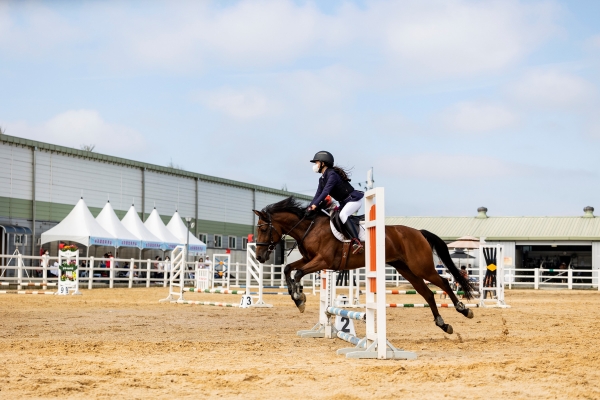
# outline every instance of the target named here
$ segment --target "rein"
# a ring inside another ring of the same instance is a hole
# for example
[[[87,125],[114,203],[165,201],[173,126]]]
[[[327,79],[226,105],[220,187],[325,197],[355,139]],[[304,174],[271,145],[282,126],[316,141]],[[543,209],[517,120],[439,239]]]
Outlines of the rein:
[[[262,224],[258,224],[257,227],[268,225],[269,229],[268,233],[270,242],[256,242],[256,246],[267,246],[270,252],[274,250],[276,245],[279,241],[283,240],[284,237],[290,233],[305,219],[307,215],[305,215],[290,229],[285,233],[280,234],[272,223],[272,219],[269,214],[269,222]],[[297,245],[301,244],[314,224],[315,220],[313,220],[304,234],[300,241],[300,244],[297,240],[296,242],[288,254],[288,257]],[[273,239],[273,229],[280,236],[280,238],[276,243]]]

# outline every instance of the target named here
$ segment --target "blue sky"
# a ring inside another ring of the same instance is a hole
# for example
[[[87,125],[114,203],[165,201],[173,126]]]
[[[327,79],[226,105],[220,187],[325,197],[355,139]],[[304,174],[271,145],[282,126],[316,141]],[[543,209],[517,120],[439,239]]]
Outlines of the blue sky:
[[[600,1],[468,1],[454,0],[293,2],[282,1],[175,2],[0,2],[0,126],[9,134],[78,148],[81,144],[95,144],[98,152],[164,165],[172,161],[187,170],[310,194],[315,190],[318,178],[307,161],[319,150],[331,150],[339,164],[353,169],[354,181],[364,181],[368,167],[374,167],[376,184],[386,187],[388,215],[475,215],[478,206],[487,206],[491,215],[580,215],[585,205],[600,207],[600,122],[598,85],[600,76]]]

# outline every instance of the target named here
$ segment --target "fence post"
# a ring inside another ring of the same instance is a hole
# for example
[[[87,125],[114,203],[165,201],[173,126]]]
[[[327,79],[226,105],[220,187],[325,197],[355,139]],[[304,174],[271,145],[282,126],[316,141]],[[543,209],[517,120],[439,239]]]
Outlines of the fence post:
[[[91,256],[89,262],[88,282],[88,290],[91,290],[93,286],[94,270],[94,256]]]
[[[540,271],[540,270],[541,269],[537,268],[535,269],[534,270],[534,289],[539,289]]]
[[[570,290],[574,289],[573,288],[573,271],[572,269],[568,269],[567,274],[568,280],[567,278],[568,288]]]
[[[115,274],[114,273],[115,271],[114,258],[109,269],[109,288],[114,288],[114,278]]]
[[[45,258],[46,256],[44,255],[42,259],[42,274],[43,288],[46,289],[47,289],[47,269],[50,262],[49,257]]]
[[[151,264],[151,260],[149,259],[147,259],[146,274],[146,287],[149,288],[150,286],[150,282]]]
[[[129,283],[128,287],[131,288],[132,288],[133,281],[133,277],[135,272],[134,265],[134,260],[132,257],[130,260],[129,273],[128,271],[129,277]]]
[[[23,267],[21,266],[23,265],[22,260],[22,255],[20,254],[18,254],[17,259],[17,278],[18,290],[21,290],[22,288]]]
[[[235,275],[235,286],[238,287],[239,287],[240,283],[239,282],[239,275],[240,271],[239,266],[239,262],[236,262],[235,265],[236,274]]]

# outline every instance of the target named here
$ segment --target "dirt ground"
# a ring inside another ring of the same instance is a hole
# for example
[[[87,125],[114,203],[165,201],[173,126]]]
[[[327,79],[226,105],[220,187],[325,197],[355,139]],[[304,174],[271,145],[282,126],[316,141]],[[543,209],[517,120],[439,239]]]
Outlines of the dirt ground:
[[[301,339],[295,331],[311,328],[317,321],[318,297],[309,295],[306,313],[300,314],[287,296],[267,296],[273,309],[244,309],[157,303],[167,295],[164,288],[146,289],[106,289],[84,290],[82,296],[0,295],[0,354],[3,361],[0,367],[0,398],[116,398],[137,399],[160,398],[328,399],[467,398],[600,398],[600,321],[596,313],[600,307],[600,292],[506,290],[507,300],[512,309],[475,309],[475,319],[468,320],[450,308],[440,311],[447,322],[453,325],[456,334],[447,335],[434,325],[429,309],[390,309],[388,316],[388,337],[397,347],[417,352],[418,360],[352,360],[336,355],[335,350],[349,345],[339,339]],[[189,299],[237,302],[240,296],[190,294]],[[423,302],[419,296],[388,296],[391,302]],[[363,323],[356,323],[359,333],[364,332]]]

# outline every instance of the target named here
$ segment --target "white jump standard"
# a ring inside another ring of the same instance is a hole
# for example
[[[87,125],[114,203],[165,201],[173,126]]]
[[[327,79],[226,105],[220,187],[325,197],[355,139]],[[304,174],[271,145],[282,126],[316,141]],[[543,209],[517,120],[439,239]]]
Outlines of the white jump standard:
[[[194,280],[197,287],[185,287],[186,273],[191,272],[186,270],[186,251],[185,246],[177,246],[172,253],[172,268],[169,280],[169,294],[167,298],[160,300],[160,302],[168,302],[178,304],[186,304],[243,308],[254,307],[273,307],[269,304],[265,304],[262,298],[263,292],[263,266],[256,261],[252,243],[249,243],[247,252],[248,264],[246,289],[229,290],[230,255],[215,255],[213,266],[218,262],[222,267],[223,275],[218,279],[214,279],[215,271],[211,269],[196,269]],[[242,295],[239,304],[209,301],[191,300],[183,298],[185,293],[236,295]],[[215,280],[220,281],[224,286],[219,289],[214,287]],[[252,278],[259,284],[251,286]],[[257,288],[258,292],[251,292],[250,287]],[[211,280],[213,285],[208,285]],[[271,294],[281,294],[279,293],[267,293]]]

